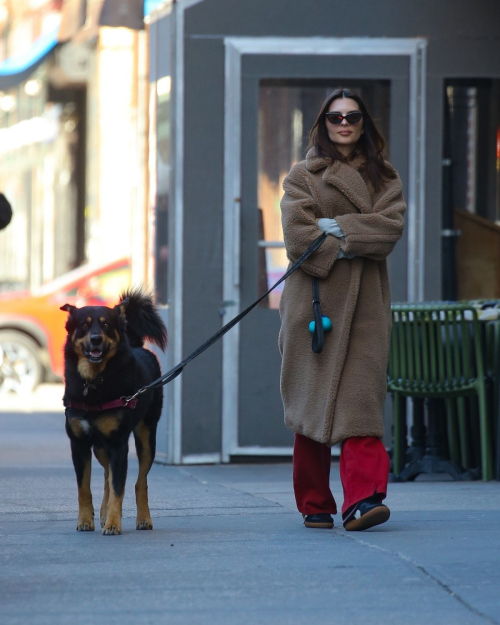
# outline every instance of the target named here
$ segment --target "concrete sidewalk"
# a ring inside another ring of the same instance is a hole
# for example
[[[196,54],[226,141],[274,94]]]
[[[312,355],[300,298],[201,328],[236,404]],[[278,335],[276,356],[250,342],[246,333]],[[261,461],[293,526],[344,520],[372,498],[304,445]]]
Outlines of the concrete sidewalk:
[[[224,625],[267,624],[290,625],[306,623],[445,625],[500,624],[500,500],[498,483],[421,482],[390,485],[391,520],[385,525],[364,533],[345,533],[338,515],[334,531],[305,529],[294,505],[290,464],[177,467],[154,466],[150,475],[150,505],[155,528],[152,532],[135,531],[133,489],[137,468],[132,452],[124,511],[124,535],[104,538],[99,531],[79,534],[75,530],[77,511],[76,488],[62,412],[30,413],[0,412],[0,621],[1,625],[117,624]],[[98,508],[102,494],[102,469],[95,462],[93,477],[94,504]],[[334,464],[331,485],[339,504],[342,500],[338,471]]]

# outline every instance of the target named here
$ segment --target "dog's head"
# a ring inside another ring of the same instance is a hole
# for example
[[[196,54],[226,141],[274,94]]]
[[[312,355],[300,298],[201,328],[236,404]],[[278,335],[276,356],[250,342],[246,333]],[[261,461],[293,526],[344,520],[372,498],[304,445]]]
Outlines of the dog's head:
[[[66,325],[66,329],[68,333],[68,342],[78,359],[78,368],[82,374],[89,369],[89,364],[94,373],[102,371],[108,362],[116,353],[119,344],[126,332],[126,321],[125,310],[129,300],[125,299],[113,308],[101,306],[87,306],[80,308],[65,303],[60,309],[69,313]]]

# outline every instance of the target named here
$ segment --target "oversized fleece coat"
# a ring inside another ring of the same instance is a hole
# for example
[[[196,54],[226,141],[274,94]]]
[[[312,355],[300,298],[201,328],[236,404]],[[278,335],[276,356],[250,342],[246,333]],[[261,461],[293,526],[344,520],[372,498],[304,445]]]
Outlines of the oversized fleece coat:
[[[285,193],[281,202],[283,233],[288,257],[293,263],[321,233],[316,218],[335,218],[345,235],[345,240],[329,235],[320,248],[298,269],[286,281],[280,304],[281,327],[279,345],[282,356],[281,389],[285,412],[285,423],[292,430],[319,442],[333,445],[351,437],[383,437],[383,405],[386,393],[386,379],[391,329],[390,291],[386,259],[403,233],[405,205],[399,176],[386,182],[378,193],[359,173],[364,160],[359,156],[347,163],[316,156],[311,149],[306,159],[293,167],[283,183]],[[312,276],[319,278],[322,314],[331,318],[333,329],[324,333],[324,349],[320,355],[312,351],[308,325],[313,318],[312,299]],[[337,258],[339,249],[356,255],[353,259]]]

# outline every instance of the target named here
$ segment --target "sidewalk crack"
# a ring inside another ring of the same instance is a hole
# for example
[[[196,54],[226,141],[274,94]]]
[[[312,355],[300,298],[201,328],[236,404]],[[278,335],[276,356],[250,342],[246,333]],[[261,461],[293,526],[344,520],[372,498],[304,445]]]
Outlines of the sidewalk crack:
[[[206,485],[208,484],[214,486],[214,485],[228,490],[235,493],[243,494],[248,495],[260,501],[264,501],[269,504],[270,503],[274,504],[275,506],[283,509],[288,510],[287,508],[278,502],[275,502],[257,494],[244,490],[239,489],[229,485],[217,482],[209,482],[201,479],[189,472],[189,470],[183,467],[184,468],[178,468],[179,471],[192,479],[202,485]],[[272,506],[264,506],[267,507],[274,507]]]
[[[413,566],[443,590],[451,597],[457,601],[470,612],[477,616],[494,625],[500,625],[498,621],[477,609],[464,599],[449,586],[429,571],[422,565],[405,554],[400,552],[390,550],[368,542],[351,535],[343,533],[341,537],[355,542],[366,547],[392,555]]]

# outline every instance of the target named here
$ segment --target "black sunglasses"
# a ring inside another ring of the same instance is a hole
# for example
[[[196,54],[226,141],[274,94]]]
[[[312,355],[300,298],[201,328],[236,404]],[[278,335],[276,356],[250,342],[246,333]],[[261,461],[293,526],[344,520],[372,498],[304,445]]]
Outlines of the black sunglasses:
[[[354,111],[347,114],[348,115],[343,115],[339,113],[333,112],[329,112],[325,113],[326,119],[333,125],[340,125],[345,118],[348,124],[356,124],[360,122],[363,116],[361,112]]]

